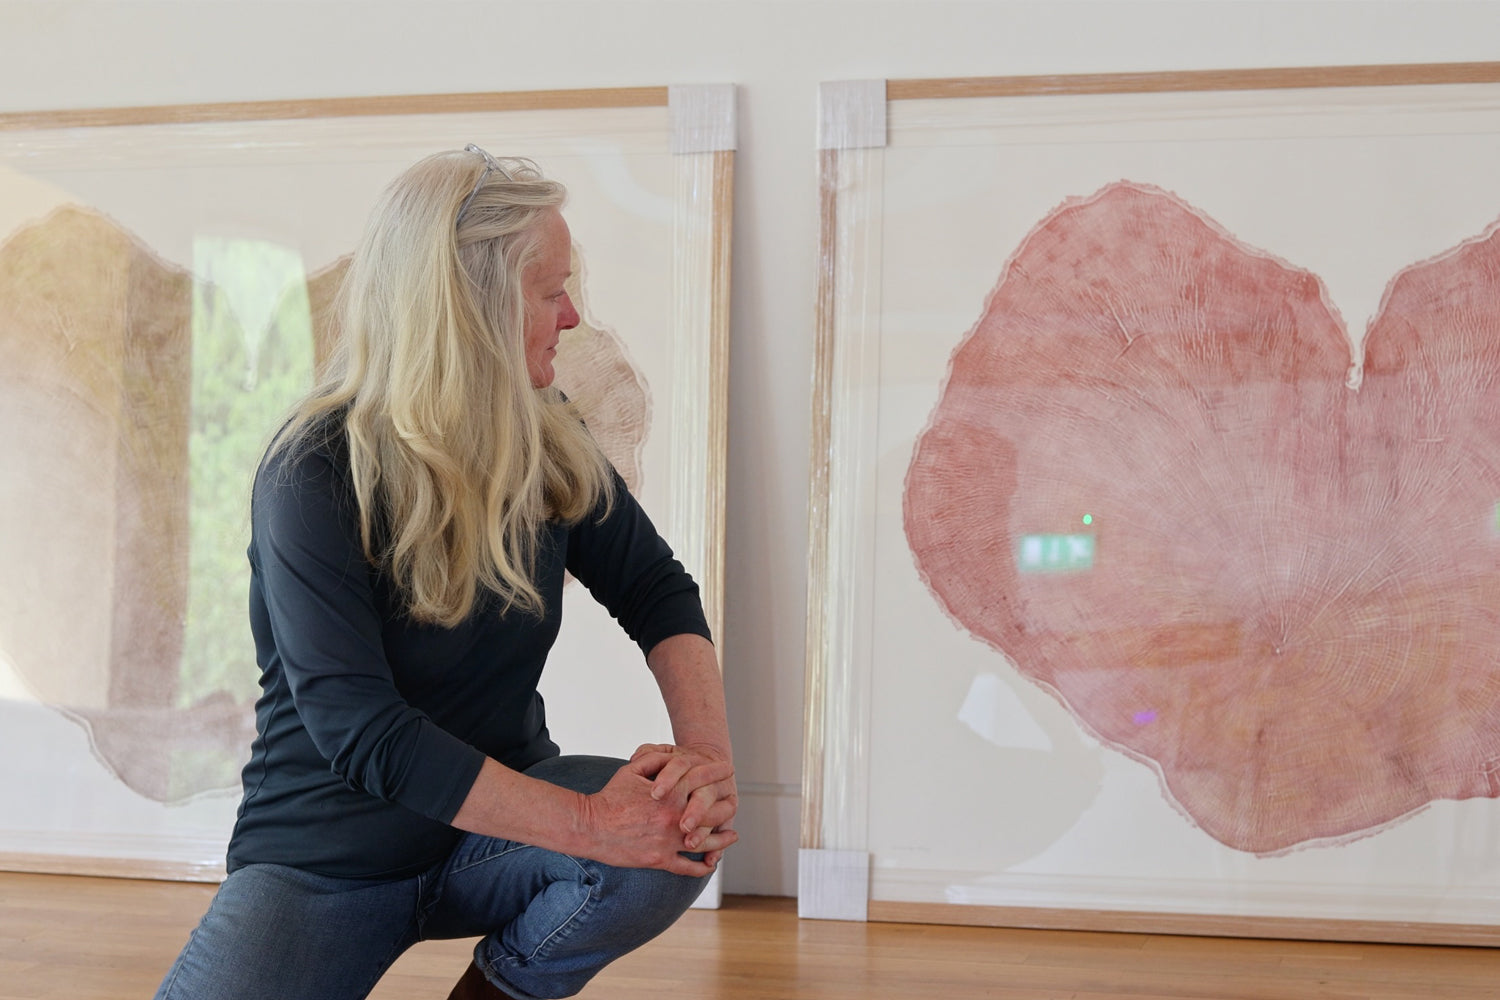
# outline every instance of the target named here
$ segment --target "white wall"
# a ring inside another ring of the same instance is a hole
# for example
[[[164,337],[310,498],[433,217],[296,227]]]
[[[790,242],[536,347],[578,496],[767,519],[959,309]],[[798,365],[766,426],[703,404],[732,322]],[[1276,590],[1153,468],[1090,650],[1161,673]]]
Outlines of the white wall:
[[[385,94],[722,82],[741,86],[732,347],[727,619],[722,642],[743,795],[741,844],[726,864],[727,892],[794,894],[803,675],[805,520],[816,239],[815,120],[817,85],[826,80],[1500,59],[1500,2],[1309,0],[621,0],[0,0],[0,111]]]

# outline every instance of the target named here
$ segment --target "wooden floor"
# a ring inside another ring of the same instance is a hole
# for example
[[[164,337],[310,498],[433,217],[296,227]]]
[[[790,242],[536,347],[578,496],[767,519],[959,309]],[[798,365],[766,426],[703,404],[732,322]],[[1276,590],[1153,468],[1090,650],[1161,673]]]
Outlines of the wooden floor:
[[[661,939],[610,967],[581,996],[588,1000],[790,1000],[795,997],[840,1000],[1065,1000],[1489,1000],[1500,997],[1500,950],[1226,939],[797,920],[792,900],[730,896],[719,911],[691,911]],[[211,897],[211,885],[0,873],[0,1000],[148,998]],[[471,941],[422,944],[404,957],[371,995],[379,1000],[441,1000],[467,961]]]

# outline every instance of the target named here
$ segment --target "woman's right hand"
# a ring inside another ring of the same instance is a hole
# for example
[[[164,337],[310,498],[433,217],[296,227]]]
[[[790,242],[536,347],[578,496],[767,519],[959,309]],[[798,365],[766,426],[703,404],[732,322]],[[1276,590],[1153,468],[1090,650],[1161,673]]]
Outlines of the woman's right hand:
[[[653,868],[691,876],[705,876],[714,872],[715,865],[686,856],[688,852],[715,855],[738,840],[738,834],[731,829],[712,832],[703,842],[689,849],[680,823],[689,800],[686,791],[659,799],[653,796],[655,769],[649,762],[633,761],[621,767],[599,792],[581,797],[580,819],[581,855],[618,867]],[[733,764],[723,763],[724,774],[715,780],[729,780],[733,775]]]

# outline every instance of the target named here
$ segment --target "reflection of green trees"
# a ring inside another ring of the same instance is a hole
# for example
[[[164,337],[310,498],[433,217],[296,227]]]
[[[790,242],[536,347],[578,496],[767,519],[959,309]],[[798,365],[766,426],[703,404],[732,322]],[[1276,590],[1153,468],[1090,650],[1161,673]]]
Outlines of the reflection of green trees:
[[[261,241],[200,238],[195,242],[191,430],[189,445],[190,509],[190,562],[187,615],[177,704],[187,706],[220,691],[243,703],[255,697],[258,675],[247,621],[249,502],[251,480],[262,451],[287,409],[311,384],[314,350],[307,290],[300,256],[294,250]]]

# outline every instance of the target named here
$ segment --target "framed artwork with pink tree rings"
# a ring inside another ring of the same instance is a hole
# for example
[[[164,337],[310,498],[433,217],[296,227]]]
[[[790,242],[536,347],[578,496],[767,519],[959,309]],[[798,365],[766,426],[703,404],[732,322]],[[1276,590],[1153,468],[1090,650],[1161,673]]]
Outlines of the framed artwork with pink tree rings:
[[[821,93],[821,233],[810,530],[807,729],[801,871],[805,916],[1452,943],[1500,943],[1500,337],[1500,63],[827,84]]]

